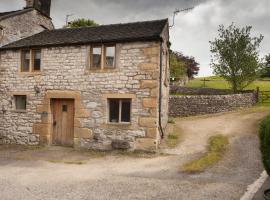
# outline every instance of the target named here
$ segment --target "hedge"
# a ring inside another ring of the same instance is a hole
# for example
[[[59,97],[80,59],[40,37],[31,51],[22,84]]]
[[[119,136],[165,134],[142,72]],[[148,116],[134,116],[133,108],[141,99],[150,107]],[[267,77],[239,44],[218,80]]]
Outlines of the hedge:
[[[267,170],[268,175],[270,175],[270,115],[269,115],[261,122],[260,127],[260,148],[262,155],[262,159],[266,172]]]

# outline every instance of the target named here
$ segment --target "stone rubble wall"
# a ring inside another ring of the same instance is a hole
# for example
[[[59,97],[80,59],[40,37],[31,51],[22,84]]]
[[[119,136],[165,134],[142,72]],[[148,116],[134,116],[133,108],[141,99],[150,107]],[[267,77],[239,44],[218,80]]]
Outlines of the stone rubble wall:
[[[171,117],[183,117],[199,115],[217,113],[226,112],[231,111],[238,108],[244,108],[254,106],[257,102],[257,96],[255,92],[251,93],[238,94],[226,95],[204,95],[182,96],[170,96],[169,105],[169,113]]]
[[[32,11],[25,12],[21,14],[15,15],[11,17],[9,17],[0,21],[0,26],[3,27],[4,33],[3,37],[0,37],[0,47],[7,44],[33,35],[41,32],[45,30],[42,26],[43,26],[50,30],[54,29],[51,19],[41,14],[37,11],[36,10],[32,10]]]
[[[170,93],[173,94],[193,95],[225,95],[234,93],[229,89],[223,89],[205,88],[199,88],[183,87],[175,85],[174,85],[170,87]],[[254,91],[252,90],[246,90],[242,92],[240,93],[250,93]]]
[[[50,98],[71,98],[75,99],[75,135],[74,142],[76,147],[82,147],[90,149],[110,150],[113,146],[117,146],[117,144],[112,145],[113,142],[131,149],[152,149],[156,148],[158,131],[158,113],[159,57],[160,50],[159,46],[159,42],[137,42],[135,43],[129,43],[117,44],[116,69],[112,70],[98,71],[93,71],[89,70],[89,59],[90,47],[86,45],[73,47],[60,47],[46,48],[42,49],[41,73],[37,74],[29,73],[22,73],[18,72],[20,64],[20,56],[19,51],[7,51],[1,52],[0,75],[0,142],[5,143],[28,144],[50,143],[51,131],[51,117]],[[107,123],[108,110],[107,109],[107,97],[114,95],[122,97],[128,94],[132,99],[132,123],[129,125],[112,125]],[[27,94],[27,112],[15,112],[13,94]],[[40,93],[35,92],[36,87],[40,89]]]

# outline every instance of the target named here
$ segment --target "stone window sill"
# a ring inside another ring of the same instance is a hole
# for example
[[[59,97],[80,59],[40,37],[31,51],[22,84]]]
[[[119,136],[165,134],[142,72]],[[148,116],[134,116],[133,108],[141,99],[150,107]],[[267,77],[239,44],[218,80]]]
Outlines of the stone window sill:
[[[18,72],[18,75],[27,76],[37,76],[43,74],[40,72]]]
[[[91,69],[86,72],[88,73],[110,73],[118,71],[117,68],[105,68],[103,69]]]
[[[108,122],[107,125],[118,126],[128,126],[132,125],[131,122],[125,122],[127,123],[123,122],[119,123],[115,122],[116,123],[112,122]]]
[[[28,111],[26,110],[12,110],[12,112],[17,113],[26,113]]]

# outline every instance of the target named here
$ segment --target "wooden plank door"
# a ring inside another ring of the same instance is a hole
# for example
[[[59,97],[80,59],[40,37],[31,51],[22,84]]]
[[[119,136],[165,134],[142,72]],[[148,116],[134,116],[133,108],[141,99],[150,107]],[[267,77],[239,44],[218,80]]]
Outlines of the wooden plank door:
[[[73,146],[74,134],[74,100],[66,99],[53,99],[52,102],[53,122],[53,126],[52,143],[54,145],[69,146]]]

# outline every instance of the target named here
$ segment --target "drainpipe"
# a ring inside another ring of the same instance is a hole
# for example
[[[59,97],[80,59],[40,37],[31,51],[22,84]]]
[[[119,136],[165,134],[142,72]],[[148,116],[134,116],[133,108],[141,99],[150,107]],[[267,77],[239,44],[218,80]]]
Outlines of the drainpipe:
[[[161,112],[162,106],[162,82],[163,84],[162,77],[163,65],[162,61],[163,63],[162,55],[163,57],[163,52],[162,47],[163,41],[161,41],[160,44],[160,77],[159,92],[159,127],[161,134],[162,135],[160,135],[163,140],[164,136],[164,131],[162,127],[161,119],[161,115],[162,111]]]

